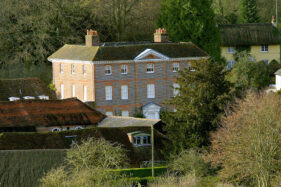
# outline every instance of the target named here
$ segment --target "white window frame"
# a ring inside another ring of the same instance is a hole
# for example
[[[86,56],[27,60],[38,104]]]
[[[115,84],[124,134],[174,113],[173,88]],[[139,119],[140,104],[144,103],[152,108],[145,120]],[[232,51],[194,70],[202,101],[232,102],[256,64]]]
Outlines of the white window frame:
[[[173,83],[173,96],[175,97],[179,95],[179,89],[180,87],[178,83]]]
[[[73,64],[71,64],[71,73],[74,74],[75,74],[75,65]]]
[[[60,85],[61,99],[64,99],[64,84],[62,84]]]
[[[155,98],[155,84],[147,84],[147,98]]]
[[[113,112],[112,111],[108,111],[104,114],[108,116],[113,116]]]
[[[261,45],[261,52],[265,53],[268,52],[269,52],[269,46],[264,44],[265,45]]]
[[[147,63],[146,68],[146,73],[154,73],[155,72],[155,68],[154,63]]]
[[[112,65],[106,65],[105,68],[105,75],[112,75]]]
[[[83,100],[86,101],[87,101],[87,86],[83,86]]]
[[[125,117],[129,117],[129,111],[127,110],[122,110],[121,112],[121,116]]]
[[[121,99],[124,100],[128,100],[128,85],[121,85]]]
[[[64,73],[63,64],[61,62],[60,67],[60,73],[63,74]]]
[[[75,85],[72,85],[72,97],[76,97]]]
[[[180,69],[180,64],[178,62],[174,62],[173,65],[173,72],[178,72]]]
[[[86,75],[87,73],[86,65],[83,65],[83,75]]]
[[[126,64],[121,64],[121,70],[120,68],[121,74],[124,74],[122,75],[127,74],[128,74],[128,65]]]
[[[112,100],[112,94],[113,90],[112,86],[105,86],[105,100],[109,101]]]
[[[227,48],[227,53],[232,54],[236,53],[235,52],[235,47],[230,46],[228,47]]]
[[[138,146],[152,145],[151,144],[151,137],[150,135],[144,136],[140,135],[136,135],[132,137],[133,141],[132,140],[133,145]],[[146,141],[146,143],[144,143],[144,138]]]

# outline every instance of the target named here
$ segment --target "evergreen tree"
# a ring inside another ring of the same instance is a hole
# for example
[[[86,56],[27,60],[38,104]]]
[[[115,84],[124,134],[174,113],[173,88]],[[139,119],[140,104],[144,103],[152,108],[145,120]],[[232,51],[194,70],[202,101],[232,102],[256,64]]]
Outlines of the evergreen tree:
[[[203,60],[205,61],[193,62],[191,66],[193,70],[187,69],[179,73],[177,80],[178,85],[179,83],[179,95],[168,101],[168,105],[176,107],[177,112],[171,112],[165,111],[161,113],[161,118],[166,125],[164,129],[166,131],[167,135],[171,142],[167,143],[165,152],[168,152],[172,154],[177,154],[186,149],[201,147],[209,144],[208,136],[209,132],[215,129],[217,125],[218,119],[223,110],[225,105],[229,98],[228,94],[229,90],[229,84],[225,79],[224,65],[222,65],[210,60]]]
[[[220,50],[219,45],[220,43],[219,32],[214,20],[215,14],[211,8],[212,0],[163,0],[157,25],[162,28],[166,28],[169,33],[171,40],[175,42],[186,41],[190,41],[196,44],[203,49],[209,54],[218,60],[220,56]]]
[[[257,23],[259,22],[259,18],[257,8],[257,4],[256,0],[241,0],[241,21],[244,23]]]

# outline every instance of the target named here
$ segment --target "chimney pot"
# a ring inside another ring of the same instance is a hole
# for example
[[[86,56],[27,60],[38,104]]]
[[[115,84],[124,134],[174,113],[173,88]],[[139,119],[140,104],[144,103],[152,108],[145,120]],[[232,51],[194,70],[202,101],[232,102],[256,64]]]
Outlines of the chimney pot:
[[[155,30],[157,31],[154,33],[154,42],[157,43],[165,42],[169,42],[168,34],[166,29],[164,28],[160,28]]]
[[[85,45],[88,46],[98,46],[99,44],[99,38],[98,31],[90,29],[91,30],[87,30],[87,35],[85,37]]]

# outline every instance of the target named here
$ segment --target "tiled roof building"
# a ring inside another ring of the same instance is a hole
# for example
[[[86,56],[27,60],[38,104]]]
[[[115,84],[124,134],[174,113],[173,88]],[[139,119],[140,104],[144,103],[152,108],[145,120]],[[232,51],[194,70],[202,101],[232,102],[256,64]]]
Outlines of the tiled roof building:
[[[91,30],[87,32],[85,45],[65,45],[47,59],[53,63],[53,81],[56,87],[58,97],[62,99],[67,98],[76,97],[83,101],[94,101],[98,110],[108,115],[134,116],[139,109],[146,106],[142,112],[146,118],[159,118],[159,112],[165,100],[173,96],[177,93],[176,89],[178,86],[176,82],[176,77],[179,71],[190,67],[191,62],[204,59],[208,57],[206,53],[191,42],[187,42],[173,43],[168,41],[168,35],[165,29],[157,29],[154,35],[154,42],[120,43],[99,43],[98,33]]]

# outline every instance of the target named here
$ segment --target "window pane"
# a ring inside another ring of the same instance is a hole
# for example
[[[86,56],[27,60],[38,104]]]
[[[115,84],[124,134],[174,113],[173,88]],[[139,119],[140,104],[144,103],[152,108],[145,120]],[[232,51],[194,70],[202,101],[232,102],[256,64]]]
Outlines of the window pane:
[[[179,63],[173,63],[173,72],[178,72],[179,70]]]
[[[83,74],[86,74],[86,65],[83,65]]]
[[[63,73],[63,64],[60,64],[60,72]]]
[[[133,144],[136,144],[136,137],[133,137]]]
[[[179,84],[175,83],[173,85],[173,95],[174,97],[178,95],[179,93]]]
[[[144,136],[143,139],[143,144],[147,144],[147,136]]]
[[[151,138],[152,137],[148,136],[148,144],[151,144]]]
[[[149,73],[153,73],[154,71],[154,64],[150,63],[148,64],[147,65],[147,72]]]
[[[112,86],[106,86],[105,89],[106,94],[105,92],[106,95],[106,100],[112,100]]]
[[[75,66],[72,64],[71,68],[72,66],[72,74],[76,73],[75,72]]]
[[[122,85],[121,88],[121,99],[124,99],[122,100],[127,99],[128,99],[128,86],[126,85]]]
[[[112,66],[110,65],[106,65],[105,68],[105,74],[107,75],[111,75],[112,73]]]
[[[87,86],[84,86],[84,101],[87,101]]]
[[[141,137],[137,137],[137,143],[135,144],[141,144]]]
[[[105,113],[107,116],[113,116],[113,112],[109,111]]]
[[[127,65],[123,64],[122,66],[121,64],[121,74],[127,74]]]
[[[147,87],[147,97],[150,98],[155,98],[155,88],[154,84],[148,84]]]

